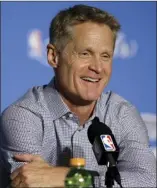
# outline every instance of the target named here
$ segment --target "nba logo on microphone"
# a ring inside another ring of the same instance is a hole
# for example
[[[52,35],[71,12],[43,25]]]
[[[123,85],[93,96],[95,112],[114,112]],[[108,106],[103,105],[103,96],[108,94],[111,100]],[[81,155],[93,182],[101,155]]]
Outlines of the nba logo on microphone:
[[[101,135],[100,137],[104,146],[105,150],[108,151],[115,151],[116,149],[113,142],[112,137],[109,135]]]

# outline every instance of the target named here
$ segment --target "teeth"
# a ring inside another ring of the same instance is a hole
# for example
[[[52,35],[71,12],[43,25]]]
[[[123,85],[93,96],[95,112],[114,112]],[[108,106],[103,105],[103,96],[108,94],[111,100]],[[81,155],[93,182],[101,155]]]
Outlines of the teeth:
[[[98,82],[99,80],[100,79],[96,79],[88,77],[83,77],[82,79],[87,81],[94,82]]]

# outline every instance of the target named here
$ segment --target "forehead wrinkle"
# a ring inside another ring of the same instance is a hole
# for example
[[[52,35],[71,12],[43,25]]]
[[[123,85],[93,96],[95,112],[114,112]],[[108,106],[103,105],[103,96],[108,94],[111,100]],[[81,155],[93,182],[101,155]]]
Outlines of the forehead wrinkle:
[[[89,23],[83,23],[75,26],[74,25],[71,33],[72,35],[72,41],[75,45],[75,49],[79,50],[78,49],[88,47],[92,46],[92,48],[95,47],[95,49],[103,49],[104,47],[104,51],[108,51],[113,52],[114,48],[113,50],[114,45],[113,34],[109,27],[103,24]]]
[[[76,38],[77,46],[75,45],[78,49],[81,48],[88,48],[93,49],[95,48],[97,50],[102,49],[103,52],[108,51],[112,52],[113,50],[113,44],[108,40],[110,39],[105,39],[105,37],[103,38],[98,35],[100,34],[95,34],[91,33],[91,34],[86,37],[88,38],[83,38],[83,41],[82,38],[81,40],[82,36],[79,36],[79,38]],[[101,41],[103,40],[103,42],[99,42]],[[93,37],[90,37],[91,36]],[[75,42],[75,39],[74,40]]]
[[[93,53],[95,52],[104,53],[108,52],[109,53],[113,53],[113,48],[111,48],[107,45],[103,45],[101,48],[100,45],[95,45],[94,41],[93,44],[86,43],[88,44],[86,45],[85,43],[85,46],[82,42],[80,46],[75,46],[74,50],[75,49],[77,51],[81,50],[82,51],[86,50]]]

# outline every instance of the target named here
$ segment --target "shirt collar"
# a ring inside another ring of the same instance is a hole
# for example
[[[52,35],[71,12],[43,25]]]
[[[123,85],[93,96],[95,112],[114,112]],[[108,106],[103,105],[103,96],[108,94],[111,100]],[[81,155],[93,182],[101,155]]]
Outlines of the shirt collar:
[[[70,113],[70,111],[68,107],[63,101],[59,93],[55,87],[55,78],[53,78],[50,82],[44,89],[44,93],[45,99],[47,102],[47,104],[52,116],[53,121],[54,120],[58,119],[68,113]]]

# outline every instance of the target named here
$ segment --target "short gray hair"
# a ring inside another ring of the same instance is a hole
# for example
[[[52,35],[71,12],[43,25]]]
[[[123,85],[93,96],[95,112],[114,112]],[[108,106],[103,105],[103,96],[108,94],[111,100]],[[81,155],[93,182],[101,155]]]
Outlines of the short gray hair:
[[[71,29],[69,29],[73,26],[81,23],[90,21],[96,23],[102,24],[106,24],[112,30],[114,37],[114,42],[116,41],[117,33],[120,29],[120,25],[116,19],[111,15],[107,12],[94,7],[89,6],[85,5],[76,5],[74,6],[69,8],[61,11],[53,18],[50,25],[49,34],[50,43],[52,44],[59,50],[63,49],[70,39],[72,39]]]

